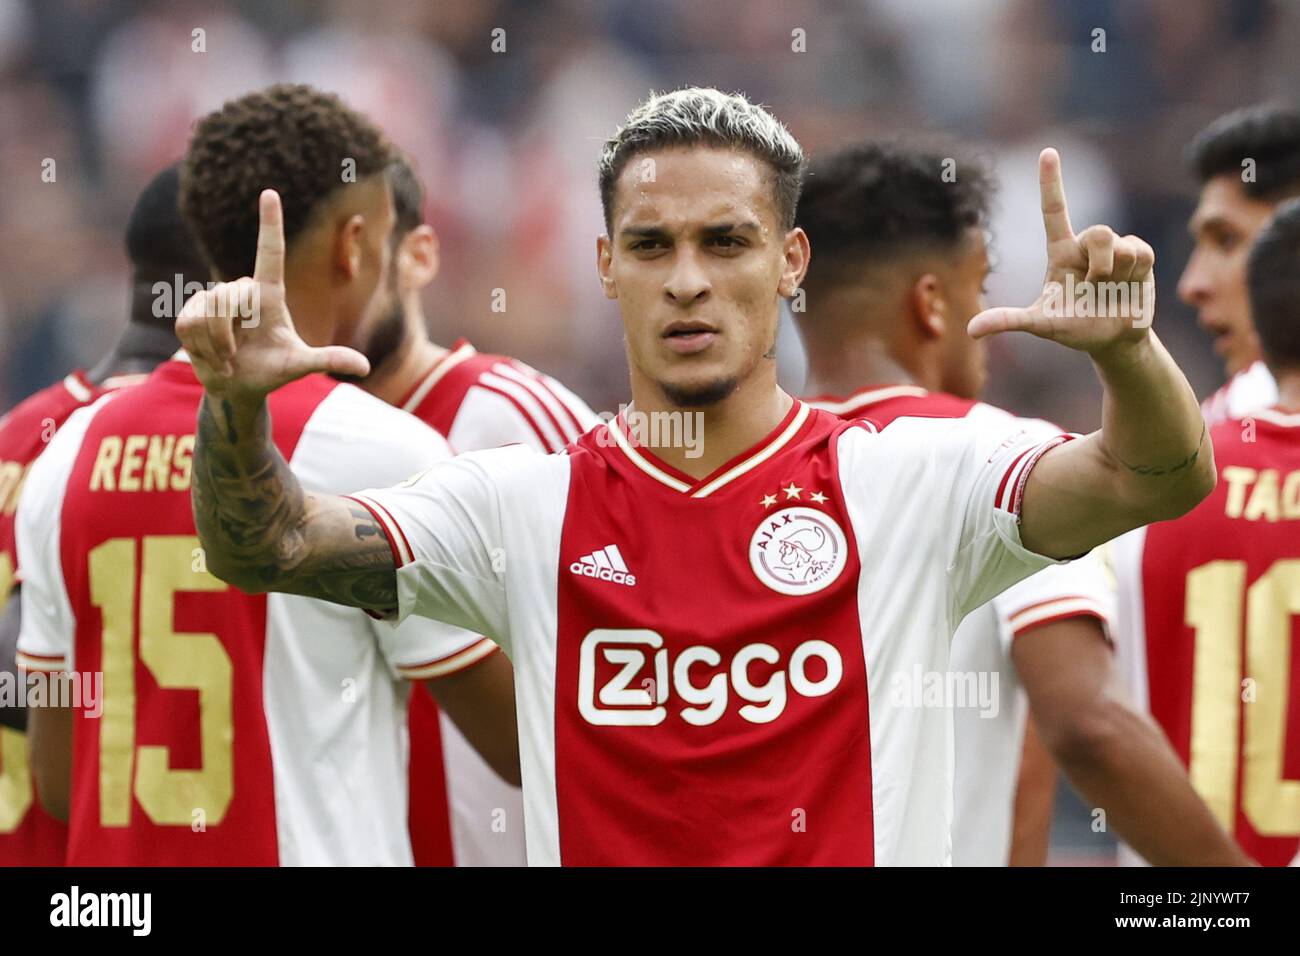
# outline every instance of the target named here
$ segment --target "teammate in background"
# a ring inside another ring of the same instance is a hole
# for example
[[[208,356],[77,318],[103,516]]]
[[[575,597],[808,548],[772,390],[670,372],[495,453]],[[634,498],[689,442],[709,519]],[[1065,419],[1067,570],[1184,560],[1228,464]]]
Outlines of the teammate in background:
[[[584,403],[554,380],[509,357],[478,352],[463,338],[448,349],[431,341],[420,296],[440,271],[438,234],[424,220],[424,188],[408,161],[399,157],[388,169],[395,216],[392,279],[395,285],[389,310],[358,331],[352,344],[368,358],[372,372],[355,382],[367,391],[412,414],[445,435],[458,453],[517,443],[545,452],[557,452],[600,421]],[[429,691],[416,685],[410,698],[412,842],[416,865],[525,865],[522,792],[491,771],[445,715],[440,715]],[[514,714],[513,683],[502,680],[498,686],[511,692],[498,703],[480,702]],[[482,659],[492,667],[509,668],[502,655]]]
[[[601,421],[583,401],[557,381],[507,356],[479,353],[462,337],[449,348],[431,342],[420,293],[439,273],[439,237],[423,218],[424,190],[409,162],[399,158],[388,170],[395,206],[394,259],[395,301],[391,309],[360,330],[352,344],[369,360],[372,372],[357,382],[367,391],[411,413],[441,432],[459,453],[519,442],[545,452],[558,452]]]
[[[1021,328],[1088,353],[1106,388],[1104,430],[1088,437],[1039,440],[1012,424],[907,417],[879,431],[812,409],[778,389],[774,345],[781,298],[794,295],[810,256],[807,238],[794,222],[804,159],[799,145],[770,113],[738,96],[691,88],[649,98],[602,150],[599,179],[608,232],[596,242],[603,291],[621,305],[636,415],[663,422],[698,414],[703,441],[688,446],[655,427],[639,435],[618,420],[586,434],[562,456],[513,446],[463,454],[401,486],[340,497],[303,489],[271,442],[275,420],[264,396],[312,370],[365,375],[365,356],[301,342],[282,298],[285,263],[280,198],[270,188],[260,196],[258,252],[252,275],[188,302],[176,325],[206,389],[195,448],[195,517],[212,570],[248,590],[300,592],[404,619],[414,611],[495,636],[514,659],[530,863],[934,863],[948,859],[952,751],[949,713],[890,700],[891,674],[947,670],[949,640],[961,617],[1030,573],[1138,525],[1184,513],[1209,492],[1215,474],[1190,386],[1150,331],[1150,298],[1088,323],[1055,323],[1045,295],[1028,308],[991,309],[971,321],[974,335]],[[1076,235],[1068,222],[1058,156],[1044,150],[1040,170],[1050,278],[1150,281],[1151,248],[1098,226]],[[241,328],[228,302],[257,293],[262,323]],[[598,554],[629,569],[609,578],[581,573]],[[240,165],[246,144],[228,141],[225,162]]]
[[[132,272],[128,322],[112,351],[89,372],[74,371],[62,381],[29,397],[0,420],[0,611],[0,673],[16,674],[15,654],[21,619],[14,528],[17,504],[28,469],[72,412],[97,398],[101,393],[137,382],[179,347],[173,327],[186,283],[207,283],[209,271],[178,211],[178,168],[173,165],[156,176],[143,190],[130,213],[124,244]],[[36,798],[29,765],[25,710],[21,694],[18,707],[0,707],[0,814],[0,865],[62,865],[66,852],[67,828],[48,814]]]
[[[1202,184],[1198,204],[1188,225],[1196,246],[1177,286],[1180,299],[1197,309],[1200,325],[1213,336],[1215,352],[1222,358],[1229,381],[1202,404],[1203,414],[1210,425],[1277,402],[1277,385],[1261,357],[1260,342],[1252,323],[1246,281],[1246,263],[1251,244],[1281,201],[1300,194],[1300,110],[1276,105],[1264,105],[1238,110],[1220,117],[1197,136],[1188,150],[1190,162]]]
[[[1056,759],[1088,800],[1107,811],[1109,826],[1142,846],[1153,858],[1170,865],[1219,865],[1246,861],[1197,796],[1159,728],[1124,702],[1105,629],[1114,599],[1099,559],[1091,555],[1066,565],[1047,568],[1014,585],[964,618],[953,639],[951,673],[998,676],[996,701],[970,700],[954,709],[956,757],[953,863],[961,866],[1043,865],[1046,860]],[[866,418],[881,427],[908,415],[1012,423],[1009,413],[976,401],[985,381],[984,343],[967,334],[967,323],[984,308],[982,288],[989,270],[985,228],[993,185],[977,161],[961,159],[954,183],[940,177],[948,151],[869,142],[812,162],[797,216],[816,252],[804,284],[806,309],[792,313],[808,356],[810,404],[846,418]],[[1040,420],[1018,420],[1032,434],[1050,438],[1061,430]],[[1026,738],[1028,711],[1032,711],[1039,738]]]
[[[49,706],[31,713],[33,760],[41,798],[69,819],[70,864],[410,864],[405,727],[407,681],[425,680],[459,661],[494,654],[496,646],[476,635],[425,620],[393,630],[354,610],[299,597],[243,595],[210,574],[194,531],[189,489],[203,464],[192,462],[194,425],[203,390],[183,352],[140,384],[73,414],[32,470],[17,528],[24,579],[20,663],[34,670],[104,672],[103,716]],[[287,296],[301,316],[298,333],[323,347],[369,312],[387,307],[393,211],[385,170],[393,155],[377,129],[331,96],[287,85],[232,101],[198,123],[183,167],[181,208],[217,276],[246,271],[253,251],[234,241],[246,225],[243,202],[255,202],[263,177],[284,191],[290,226]],[[349,385],[310,375],[274,393],[275,441],[304,487],[324,490],[411,475],[451,455],[445,441],[427,426]],[[469,738],[503,718],[474,708],[461,725]],[[238,305],[242,321],[254,327],[269,303],[251,298]],[[517,752],[511,738],[508,752],[487,752],[504,773],[516,772]],[[225,486],[230,474],[204,472],[203,481]],[[455,720],[467,711],[454,700],[441,700]],[[231,145],[241,148],[243,164],[224,162]],[[339,175],[345,160],[355,165],[355,182]]]
[[[556,381],[509,357],[479,353],[463,338],[446,348],[431,341],[420,292],[438,274],[439,258],[438,236],[423,219],[424,191],[411,165],[400,158],[389,169],[395,208],[396,307],[359,332],[353,343],[370,361],[372,372],[356,382],[369,392],[409,412],[447,436],[456,452],[520,443],[547,452],[559,451],[599,421],[585,404]],[[495,827],[493,814],[504,810],[506,820],[522,821],[522,792],[504,786],[495,775],[484,774],[482,762],[445,717],[440,718],[430,694],[417,687],[411,698],[413,840],[417,865],[517,865],[526,862],[522,826]],[[445,805],[451,807],[450,825],[428,812],[415,816],[416,809]]]
[[[1184,518],[1139,529],[1113,543],[1114,559],[1120,587],[1119,620],[1122,656],[1134,686],[1188,768],[1193,785],[1246,852],[1261,865],[1288,865],[1300,850],[1300,683],[1293,623],[1300,606],[1300,408],[1300,200],[1282,205],[1259,234],[1248,258],[1249,305],[1263,360],[1279,388],[1278,402],[1221,423],[1210,432],[1221,479],[1213,494]]]

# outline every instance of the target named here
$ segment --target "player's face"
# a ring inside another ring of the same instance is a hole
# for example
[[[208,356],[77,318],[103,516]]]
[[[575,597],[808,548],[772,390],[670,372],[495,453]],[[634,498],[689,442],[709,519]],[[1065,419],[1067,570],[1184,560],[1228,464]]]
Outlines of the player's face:
[[[1273,215],[1274,205],[1247,196],[1237,176],[1227,174],[1211,178],[1202,189],[1198,204],[1189,224],[1195,244],[1192,255],[1178,283],[1178,294],[1183,301],[1197,309],[1200,325],[1214,338],[1214,350],[1224,362],[1226,374],[1231,375],[1250,366],[1262,354],[1250,315],[1246,277],[1248,253],[1254,238]]]
[[[598,241],[599,269],[606,296],[619,300],[634,385],[656,386],[671,403],[683,407],[709,405],[721,400],[772,358],[764,358],[774,346],[781,295],[793,295],[807,263],[807,241],[801,230],[782,230],[776,210],[771,171],[764,162],[745,153],[720,148],[673,148],[633,157],[617,181],[611,217],[612,235]]]
[[[416,233],[409,231],[400,235],[394,229],[389,239],[392,245],[391,260],[382,291],[377,291],[373,306],[357,329],[352,341],[345,343],[363,353],[370,362],[372,373],[398,352],[407,334],[406,297],[403,293],[414,285],[410,274],[417,266],[408,248],[416,239]]]
[[[349,235],[350,225],[344,225],[343,254],[347,264],[343,274],[345,280],[340,291],[341,305],[334,343],[350,345],[358,342],[363,330],[373,328],[398,302],[393,272],[392,234],[394,226],[394,214],[390,192],[385,177],[379,176],[357,185],[357,212],[349,221],[359,218],[359,225]]]
[[[942,389],[964,398],[977,398],[983,388],[987,377],[985,341],[971,338],[965,329],[971,319],[986,307],[984,289],[989,271],[987,242],[982,230],[973,227],[950,268],[944,270],[944,287],[949,316],[945,337],[942,376]]]

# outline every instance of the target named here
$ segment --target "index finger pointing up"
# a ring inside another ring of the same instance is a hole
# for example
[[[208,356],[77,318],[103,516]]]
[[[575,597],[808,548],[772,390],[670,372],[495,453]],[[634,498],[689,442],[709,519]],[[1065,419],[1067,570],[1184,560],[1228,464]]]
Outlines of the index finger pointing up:
[[[259,199],[259,227],[254,274],[253,278],[259,282],[279,284],[283,281],[285,246],[283,230],[283,216],[280,197],[274,189],[266,189],[261,192]]]
[[[1059,240],[1073,238],[1074,234],[1069,218],[1064,191],[1059,153],[1051,147],[1042,151],[1039,158],[1039,166],[1041,201],[1041,207],[1046,237],[1049,245]]]

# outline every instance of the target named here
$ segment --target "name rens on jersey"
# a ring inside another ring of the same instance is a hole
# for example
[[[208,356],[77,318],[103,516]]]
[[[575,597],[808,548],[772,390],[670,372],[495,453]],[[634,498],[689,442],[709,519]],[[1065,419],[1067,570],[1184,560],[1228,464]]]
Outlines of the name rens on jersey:
[[[107,436],[102,439],[96,454],[89,481],[89,491],[123,492],[188,491],[191,483],[195,435],[190,434]]]
[[[1254,521],[1264,520],[1271,522],[1300,519],[1300,471],[1291,471],[1284,476],[1276,469],[1257,469],[1241,466],[1225,466],[1220,474],[1228,486],[1224,512],[1227,518]]]

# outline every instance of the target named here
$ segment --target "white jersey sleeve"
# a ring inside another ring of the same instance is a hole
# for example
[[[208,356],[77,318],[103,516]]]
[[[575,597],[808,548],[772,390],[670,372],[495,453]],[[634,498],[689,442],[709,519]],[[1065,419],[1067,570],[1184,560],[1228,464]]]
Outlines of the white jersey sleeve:
[[[999,618],[1005,624],[1000,630],[1006,643],[1006,652],[1015,639],[1037,627],[1059,620],[1079,616],[1094,617],[1099,621],[1109,640],[1114,616],[1115,593],[1109,573],[1098,553],[1094,551],[1066,565],[1050,566],[1013,585],[992,599]]]
[[[1257,360],[1251,366],[1237,373],[1223,386],[1201,403],[1201,410],[1208,427],[1212,427],[1224,421],[1248,416],[1250,413],[1271,407],[1279,401],[1279,394],[1276,380],[1262,360]]]
[[[946,567],[955,623],[1005,589],[1050,564],[1063,563],[1028,550],[1021,543],[1021,503],[1030,472],[1045,453],[1073,437],[1042,421],[1017,419],[996,407],[982,405],[974,407],[964,419],[949,419],[935,436],[916,436],[924,444],[932,443],[932,475],[938,486],[932,500],[943,510],[946,537]],[[904,418],[884,430],[886,434]]]
[[[556,380],[519,363],[499,362],[467,391],[456,413],[447,437],[454,449],[472,451],[518,443],[548,453],[558,451],[602,421],[582,400]]]
[[[511,562],[532,560],[529,553],[529,530],[524,527],[504,528],[502,496],[512,488],[527,488],[530,474],[547,468],[561,456],[541,455],[520,444],[468,453],[438,465],[398,487],[361,492],[351,497],[368,507],[389,536],[398,568],[398,604],[395,619],[401,622],[414,613],[493,635],[509,651],[510,630],[506,604],[506,568]]]
[[[912,554],[897,556],[900,566],[915,564],[919,557],[940,564],[936,572],[945,575],[949,618],[954,629],[965,615],[1008,587],[1044,567],[1062,562],[1031,552],[1022,545],[1019,532],[1019,515],[1024,488],[1032,469],[1043,454],[1071,437],[1045,423],[1025,422],[989,406],[981,406],[963,419],[906,417],[894,420],[871,442],[876,448],[854,465],[860,476],[855,492],[897,520],[907,520],[914,530]],[[850,429],[845,438],[869,426],[860,424]]]
[[[17,512],[15,527],[17,552],[20,557],[21,628],[17,648],[17,664],[27,671],[62,671],[74,669],[75,621],[66,586],[60,551],[63,502],[70,476],[91,420],[99,406],[112,398],[110,394],[92,405],[78,409],[67,420],[29,470]]]
[[[393,484],[451,458],[451,449],[443,437],[421,421],[352,386],[343,384],[332,391],[320,404],[305,427],[289,465],[306,489],[339,494],[356,488]],[[370,626],[393,675],[413,680],[436,677],[464,667],[490,654],[496,646],[477,631],[469,631],[428,618],[413,618],[395,627],[372,621]]]
[[[1140,711],[1149,712],[1150,703],[1145,626],[1145,596],[1142,585],[1142,570],[1147,530],[1145,526],[1130,531],[1098,548],[1115,587],[1114,640],[1117,665],[1132,701]]]
[[[939,450],[941,472],[951,473],[951,495],[946,500],[951,527],[959,528],[947,570],[957,619],[1037,570],[1064,562],[1031,552],[1023,546],[1020,537],[1020,514],[1024,489],[1033,468],[1044,453],[1074,437],[1045,422],[1019,419],[991,406],[979,405],[962,421],[970,427],[952,431]]]

